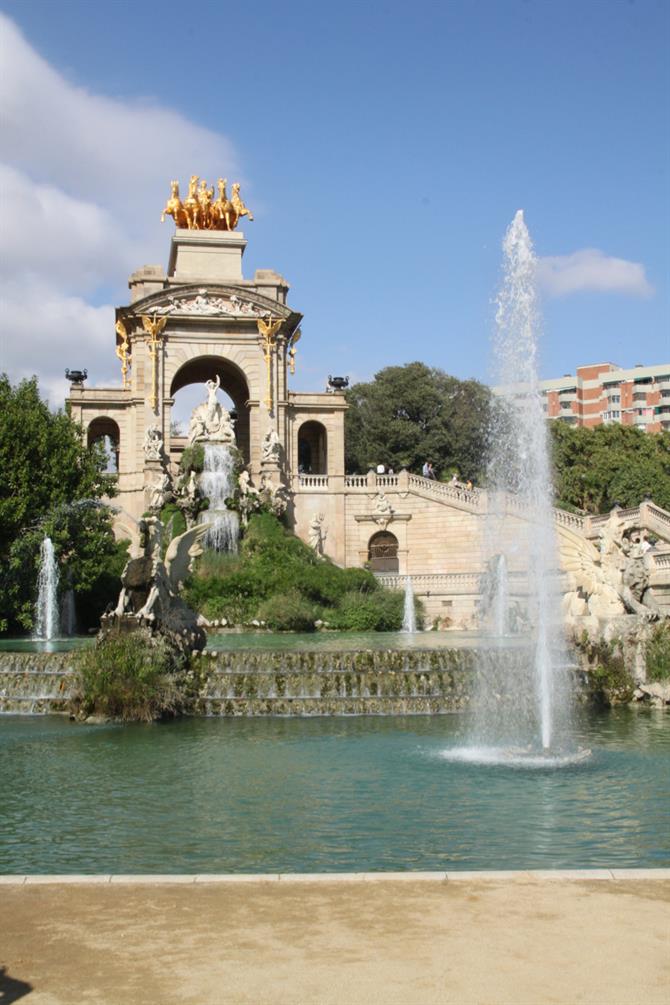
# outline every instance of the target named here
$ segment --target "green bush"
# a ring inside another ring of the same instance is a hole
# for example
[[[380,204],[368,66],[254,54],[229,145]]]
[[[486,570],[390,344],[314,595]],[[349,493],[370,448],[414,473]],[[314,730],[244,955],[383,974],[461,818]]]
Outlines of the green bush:
[[[402,594],[381,590],[371,594],[348,592],[334,611],[328,614],[328,620],[331,627],[343,630],[362,632],[379,631],[397,631],[402,627],[404,599]]]
[[[74,710],[79,718],[94,714],[126,721],[152,721],[180,710],[182,699],[179,677],[180,668],[174,652],[163,639],[149,639],[143,632],[109,637],[81,655],[79,662],[81,689],[73,700]]]
[[[626,668],[621,640],[608,642],[603,639],[592,640],[585,632],[576,646],[585,656],[588,669],[590,689],[595,700],[607,705],[625,703],[631,701],[634,695],[635,683]]]
[[[292,592],[284,596],[274,596],[265,601],[259,608],[259,619],[265,622],[268,627],[276,631],[286,631],[309,632],[314,630],[314,623],[318,616],[318,612],[306,599],[296,592]]]
[[[277,518],[266,512],[251,515],[238,557],[205,552],[199,561],[196,571],[187,584],[185,598],[188,604],[211,620],[225,618],[232,624],[243,624],[258,619],[279,630],[289,630],[289,622],[300,625],[292,630],[309,630],[318,617],[328,621],[331,626],[349,630],[397,630],[402,624],[402,596],[384,589],[372,573],[364,569],[341,569],[329,560],[318,557],[310,547],[283,527]]]
[[[648,681],[661,681],[670,679],[670,623],[666,621],[656,625],[654,629],[646,650],[646,675]]]

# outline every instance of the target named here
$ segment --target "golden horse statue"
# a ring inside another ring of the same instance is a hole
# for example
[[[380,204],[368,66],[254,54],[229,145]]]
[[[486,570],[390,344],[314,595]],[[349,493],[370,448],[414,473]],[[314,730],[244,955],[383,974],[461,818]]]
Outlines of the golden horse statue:
[[[183,228],[187,226],[187,217],[179,193],[179,182],[175,180],[170,182],[171,188],[171,194],[161,214],[161,222],[164,222],[166,214],[172,216],[177,227]]]
[[[189,182],[188,193],[186,199],[184,200],[183,207],[186,218],[188,229],[198,229],[199,211],[199,205],[197,195],[197,184],[199,179],[197,175],[192,175]]]
[[[227,179],[218,178],[218,199],[213,203],[212,210],[212,227],[215,229],[228,231],[234,229],[236,221],[235,210],[232,202],[228,199],[226,191]]]
[[[161,223],[167,214],[173,217],[177,227],[199,230],[210,230],[234,231],[241,217],[246,216],[252,221],[253,216],[240,197],[240,183],[236,182],[232,187],[232,195],[229,200],[226,190],[227,179],[218,178],[218,198],[213,202],[214,188],[208,188],[206,180],[196,175],[191,175],[186,198],[182,203],[179,193],[179,182],[171,181],[171,195],[166,204],[161,215]]]
[[[248,215],[250,221],[253,221],[253,216],[244,203],[239,195],[240,187],[240,183],[237,182],[232,185],[232,196],[231,201],[236,213],[236,217],[235,222],[230,229],[234,229],[241,217]]]

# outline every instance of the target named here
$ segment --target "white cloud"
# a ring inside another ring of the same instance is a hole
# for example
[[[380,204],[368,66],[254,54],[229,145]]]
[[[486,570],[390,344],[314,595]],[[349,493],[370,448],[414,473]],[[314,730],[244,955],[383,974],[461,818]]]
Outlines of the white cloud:
[[[633,262],[609,256],[597,249],[583,249],[566,256],[543,257],[538,260],[538,277],[541,289],[549,296],[558,297],[586,291],[624,293],[632,296],[645,297],[652,295],[653,287],[646,278],[644,266],[640,263]]]
[[[3,83],[0,89],[0,188],[4,220],[0,233],[0,268],[4,299],[0,321],[0,366],[13,380],[37,371],[54,404],[62,403],[64,366],[88,368],[91,383],[117,381],[112,307],[97,303],[101,296],[125,302],[127,274],[146,263],[166,262],[172,222],[161,226],[159,219],[172,177],[184,180],[194,171],[209,179],[240,174],[234,149],[228,138],[190,122],[181,113],[149,101],[112,99],[71,84],[33,50],[12,21],[0,13],[0,49],[3,54]]]

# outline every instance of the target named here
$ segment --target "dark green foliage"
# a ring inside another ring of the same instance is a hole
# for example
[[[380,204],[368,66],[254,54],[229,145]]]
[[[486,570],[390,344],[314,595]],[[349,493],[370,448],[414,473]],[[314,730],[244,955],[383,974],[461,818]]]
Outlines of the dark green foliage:
[[[588,670],[589,686],[594,699],[607,706],[629,702],[633,698],[635,687],[634,681],[626,668],[621,640],[608,642],[603,639],[592,640],[585,632],[577,643],[577,647],[584,656]]]
[[[73,708],[79,718],[94,714],[126,721],[152,721],[180,710],[183,699],[183,691],[179,677],[180,667],[173,651],[162,638],[149,640],[142,632],[109,637],[81,655],[78,669],[81,680],[81,691],[73,701]]]
[[[204,467],[204,447],[202,443],[195,443],[183,451],[180,461],[180,472],[187,473],[193,470],[198,474],[202,472]]]
[[[491,395],[488,388],[474,380],[461,381],[437,369],[415,361],[404,366],[388,367],[378,372],[372,382],[353,385],[347,392],[348,411],[345,416],[346,467],[349,472],[365,472],[381,462],[397,471],[403,468],[419,473],[425,460],[432,460],[438,477],[446,476],[456,470],[462,477],[480,481],[482,477]]]
[[[184,533],[187,529],[186,520],[181,510],[173,503],[168,503],[162,509],[159,515],[161,522],[165,528],[171,526],[171,535],[165,536],[163,552],[167,549],[171,539]]]
[[[286,530],[273,515],[261,513],[252,516],[238,556],[227,556],[205,553],[186,589],[185,598],[188,604],[211,620],[225,618],[232,624],[246,624],[256,619],[277,630],[311,630],[316,619],[327,621],[331,626],[351,630],[393,630],[401,627],[403,596],[382,588],[371,572],[363,569],[341,569],[329,561],[317,557],[311,548]]]
[[[648,681],[667,681],[670,677],[670,624],[667,620],[655,626],[646,651],[646,673]]]
[[[670,433],[648,434],[639,429],[616,424],[599,426],[594,428],[574,427],[554,420],[550,425],[552,441],[557,505],[594,514],[609,512],[617,502],[624,507],[637,506],[647,494],[660,506],[670,510]]]
[[[118,550],[112,534],[109,511],[94,504],[102,496],[115,494],[115,479],[103,472],[107,461],[99,444],[87,449],[82,444],[79,429],[63,411],[53,413],[40,398],[36,379],[24,380],[14,389],[5,374],[0,379],[0,593],[0,631],[28,630],[32,627],[40,544],[46,534],[52,538],[58,560],[62,587],[75,589],[79,612],[85,623],[93,614],[94,605],[106,596],[108,601],[119,588],[116,580],[112,594],[107,596],[107,590],[118,569]]]
[[[384,590],[380,590],[373,593],[350,592],[345,594],[337,608],[329,617],[329,626],[344,630],[364,632],[377,631],[397,631],[402,627],[404,600],[403,594]]]
[[[310,632],[314,630],[314,623],[318,615],[316,608],[297,591],[292,591],[283,596],[277,595],[270,598],[262,603],[259,609],[259,619],[265,622],[270,630],[281,631]]]

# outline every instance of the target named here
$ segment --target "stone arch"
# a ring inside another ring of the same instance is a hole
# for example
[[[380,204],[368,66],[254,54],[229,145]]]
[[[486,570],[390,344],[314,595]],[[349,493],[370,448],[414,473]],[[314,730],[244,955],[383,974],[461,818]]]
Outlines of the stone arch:
[[[298,470],[304,473],[326,475],[328,471],[328,457],[327,453],[328,443],[327,430],[323,424],[315,420],[309,420],[302,423],[298,430]]]
[[[97,416],[87,425],[87,443],[89,447],[97,441],[105,441],[105,448],[109,458],[108,471],[118,474],[120,455],[120,430],[116,421],[108,416]]]
[[[399,573],[399,560],[398,555],[399,543],[395,535],[386,530],[377,532],[370,537],[368,544],[368,562],[372,572]]]
[[[245,373],[237,364],[227,357],[210,354],[205,354],[192,357],[181,364],[173,375],[170,387],[170,397],[184,387],[193,384],[202,384],[218,375],[221,383],[221,388],[232,400],[236,414],[235,430],[237,445],[244,457],[245,463],[249,462],[250,454],[249,386]]]

